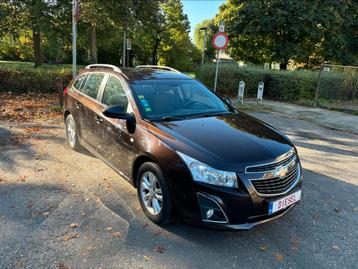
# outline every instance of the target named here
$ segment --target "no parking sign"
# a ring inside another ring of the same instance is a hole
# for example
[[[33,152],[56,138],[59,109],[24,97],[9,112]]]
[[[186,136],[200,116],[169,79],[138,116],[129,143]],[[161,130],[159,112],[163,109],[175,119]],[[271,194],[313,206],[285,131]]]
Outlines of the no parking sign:
[[[227,48],[229,39],[228,40],[228,35],[224,32],[219,32],[213,36],[212,43],[213,47],[218,50],[223,50]]]
[[[216,71],[215,76],[214,91],[216,91],[217,83],[218,70],[219,64],[220,54],[221,50],[223,50],[227,48],[229,40],[228,36],[224,31],[224,26],[222,23],[220,26],[220,32],[219,32],[213,36],[212,43],[213,47],[218,50],[217,55]]]

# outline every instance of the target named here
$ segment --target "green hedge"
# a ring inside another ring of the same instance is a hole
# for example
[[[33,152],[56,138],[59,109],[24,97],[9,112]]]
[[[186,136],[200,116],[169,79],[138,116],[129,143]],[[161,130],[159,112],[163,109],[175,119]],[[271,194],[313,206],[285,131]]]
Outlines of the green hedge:
[[[286,101],[296,101],[300,99],[313,99],[315,95],[318,79],[318,71],[290,71],[268,70],[251,67],[240,67],[235,64],[220,64],[217,89],[220,93],[233,96],[237,95],[239,83],[242,79],[245,83],[245,97],[256,97],[258,84],[261,80],[265,83],[264,96],[271,99]],[[351,99],[358,98],[358,78],[357,74],[323,72],[320,85],[320,98],[331,99]],[[202,82],[210,88],[214,88],[215,64],[206,64],[197,68],[196,73],[196,78]]]
[[[69,83],[72,77],[71,72],[67,70],[62,70],[48,69],[50,70],[42,69],[36,69],[21,69],[17,70],[13,69],[0,69],[0,91],[9,91],[17,93],[20,92],[56,92],[58,88],[56,79],[59,78],[65,87]]]

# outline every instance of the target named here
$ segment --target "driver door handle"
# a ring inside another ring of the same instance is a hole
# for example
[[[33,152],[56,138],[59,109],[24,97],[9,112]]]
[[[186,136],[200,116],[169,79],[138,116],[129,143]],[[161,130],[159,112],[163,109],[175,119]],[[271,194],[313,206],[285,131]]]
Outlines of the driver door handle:
[[[99,117],[100,116],[95,116],[96,122],[98,124],[104,123],[103,122],[103,118]]]

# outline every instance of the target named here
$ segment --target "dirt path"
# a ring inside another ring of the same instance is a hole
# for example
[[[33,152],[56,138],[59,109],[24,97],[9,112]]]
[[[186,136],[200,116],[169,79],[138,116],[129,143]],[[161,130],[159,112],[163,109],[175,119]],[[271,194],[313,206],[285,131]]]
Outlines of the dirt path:
[[[64,127],[61,119],[21,122],[0,121],[0,268],[353,268],[358,262],[357,244],[358,234],[356,227],[358,220],[358,136],[326,129],[301,120],[295,121],[277,114],[253,113],[258,117],[277,127],[288,135],[298,146],[304,169],[303,202],[283,218],[247,232],[226,232],[197,229],[180,223],[175,223],[163,229],[153,224],[145,218],[138,204],[135,190],[125,181],[99,160],[85,152],[79,153],[70,150],[65,141]]]

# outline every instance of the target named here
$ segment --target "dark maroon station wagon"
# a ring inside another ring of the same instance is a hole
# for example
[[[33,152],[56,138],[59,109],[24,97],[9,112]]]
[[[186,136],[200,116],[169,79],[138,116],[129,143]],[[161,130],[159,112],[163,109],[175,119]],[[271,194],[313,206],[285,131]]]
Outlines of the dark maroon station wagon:
[[[76,149],[83,147],[102,160],[137,188],[138,198],[144,213],[157,224],[164,224],[176,217],[188,223],[214,228],[239,229],[249,229],[259,224],[278,218],[295,206],[301,197],[301,186],[302,182],[300,161],[294,146],[287,137],[267,124],[235,109],[228,99],[220,97],[194,79],[171,68],[158,66],[141,66],[125,71],[111,65],[91,65],[83,69],[64,91],[64,114],[68,143],[71,148]]]

